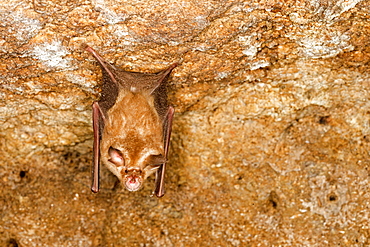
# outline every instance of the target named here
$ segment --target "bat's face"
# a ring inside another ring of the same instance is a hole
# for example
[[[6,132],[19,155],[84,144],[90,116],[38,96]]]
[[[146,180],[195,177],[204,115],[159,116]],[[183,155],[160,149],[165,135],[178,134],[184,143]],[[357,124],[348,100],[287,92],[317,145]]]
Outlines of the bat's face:
[[[132,170],[130,171],[126,170],[125,172],[126,174],[124,178],[124,185],[128,191],[136,191],[140,189],[142,185],[143,181],[142,171],[140,170]]]
[[[165,160],[162,154],[154,155],[149,153],[141,155],[141,160],[138,166],[130,166],[125,164],[125,160],[124,156],[127,156],[128,159],[131,159],[127,155],[127,150],[123,151],[110,147],[108,152],[110,158],[108,162],[113,165],[109,166],[109,167],[117,176],[126,188],[127,190],[132,191],[136,191],[140,189],[145,179],[159,168],[160,164],[164,164]]]
[[[121,176],[123,177],[122,181],[127,190],[132,191],[136,191],[140,189],[145,179],[159,168],[160,164],[156,165],[147,165],[143,170],[139,169],[135,169],[125,170],[123,175]]]

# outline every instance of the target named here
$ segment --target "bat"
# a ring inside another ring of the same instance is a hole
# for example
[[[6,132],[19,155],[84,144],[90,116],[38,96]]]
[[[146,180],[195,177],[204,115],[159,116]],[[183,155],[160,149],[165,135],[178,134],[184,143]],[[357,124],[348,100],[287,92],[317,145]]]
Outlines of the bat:
[[[94,134],[93,149],[92,180],[91,190],[95,193],[99,192],[100,169],[100,160],[112,172],[129,191],[136,191],[141,188],[146,178],[156,172],[154,195],[161,198],[165,193],[164,185],[165,173],[174,113],[174,108],[168,104],[166,86],[168,78],[172,70],[176,67],[177,63],[172,64],[166,69],[155,74],[148,73],[130,72],[119,69],[106,61],[92,48],[84,43],[83,47],[86,51],[90,52],[100,65],[102,72],[101,95],[99,100],[93,103],[92,107],[93,129]]]

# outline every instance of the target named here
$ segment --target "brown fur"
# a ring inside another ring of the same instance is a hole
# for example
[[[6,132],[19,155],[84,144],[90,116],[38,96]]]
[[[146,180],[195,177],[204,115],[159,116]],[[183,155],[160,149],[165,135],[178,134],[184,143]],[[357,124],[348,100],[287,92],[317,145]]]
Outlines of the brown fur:
[[[122,90],[117,99],[116,104],[107,112],[109,117],[106,121],[101,144],[101,152],[102,160],[115,175],[123,182],[123,175],[114,164],[109,161],[110,157],[108,151],[110,147],[121,150],[125,161],[125,169],[129,170],[132,169],[143,170],[148,164],[145,163],[145,158],[149,155],[164,155],[163,144],[163,136],[162,123],[154,106],[154,96]],[[144,174],[144,178],[151,174]]]

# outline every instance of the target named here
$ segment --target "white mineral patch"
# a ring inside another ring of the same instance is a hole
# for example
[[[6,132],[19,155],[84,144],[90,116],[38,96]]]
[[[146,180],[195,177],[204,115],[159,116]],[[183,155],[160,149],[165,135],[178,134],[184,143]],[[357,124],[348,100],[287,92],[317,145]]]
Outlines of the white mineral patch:
[[[208,25],[209,25],[209,22],[207,20],[207,16],[206,16],[200,15],[202,16],[197,16],[194,20],[198,25],[200,29],[202,29]]]
[[[63,58],[67,55],[71,53],[62,45],[61,41],[53,41],[50,43],[43,43],[39,45],[35,46],[31,52],[33,56],[34,57],[39,60],[46,66],[50,68],[56,68],[61,69],[68,68],[69,66],[70,59]]]
[[[340,1],[336,1],[336,3],[334,7],[329,8],[324,11],[324,14],[327,20],[332,20],[337,17],[341,15],[343,13],[349,10],[354,7],[355,7],[355,5],[364,0],[338,0]]]
[[[0,20],[3,26],[8,26],[8,35],[14,36],[18,41],[24,42],[28,40],[38,33],[42,26],[38,19],[33,19],[27,16],[26,12],[16,11],[9,11],[9,9],[0,9]],[[30,15],[31,16],[32,12]]]
[[[346,35],[333,30],[325,25],[318,27],[303,29],[299,32],[290,36],[291,39],[294,35],[294,38],[300,46],[300,49],[303,55],[310,58],[326,58],[333,57],[345,50],[352,50],[354,47],[350,43],[350,38]]]
[[[247,48],[242,51],[243,54],[246,55],[250,57],[254,57],[256,55],[258,50],[257,47],[253,46],[251,46]]]
[[[216,78],[214,79],[218,80],[221,80],[228,77],[230,73],[228,72],[221,72],[219,73],[218,73]]]
[[[261,61],[257,61],[251,64],[250,66],[250,70],[255,70],[261,68],[267,67],[271,64],[268,61],[264,60],[259,60]]]
[[[130,32],[130,31],[126,25],[113,25],[109,27],[108,26],[107,30],[111,29],[113,35],[120,39],[121,40],[120,44],[124,46],[129,46],[133,44],[131,43],[135,43],[137,42],[133,37]],[[111,27],[113,28],[110,28]]]
[[[116,24],[122,22],[126,20],[126,16],[121,16],[114,11],[110,9],[106,6],[105,0],[94,0],[91,2],[95,5],[95,9],[97,9],[101,12],[102,16],[101,16],[107,24]]]
[[[258,47],[260,46],[260,43],[256,42],[255,37],[249,36],[240,36],[239,35],[238,40],[241,45],[242,46],[246,48],[242,51],[243,54],[248,56],[251,58],[255,57],[258,51]]]
[[[72,83],[77,85],[83,88],[88,91],[92,92],[95,90],[91,89],[95,86],[96,86],[97,82],[95,81],[86,80],[86,78],[80,75],[71,73],[67,73],[66,75],[66,79]]]

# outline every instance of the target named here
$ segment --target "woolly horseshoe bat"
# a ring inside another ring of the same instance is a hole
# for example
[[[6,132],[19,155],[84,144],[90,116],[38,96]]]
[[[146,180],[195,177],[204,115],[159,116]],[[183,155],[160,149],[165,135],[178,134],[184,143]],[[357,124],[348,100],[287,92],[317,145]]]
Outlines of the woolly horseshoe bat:
[[[130,192],[140,190],[145,179],[156,171],[155,189],[152,193],[161,198],[164,194],[164,178],[169,147],[174,108],[167,103],[166,82],[171,72],[177,65],[176,63],[164,70],[154,74],[123,71],[106,62],[95,50],[84,44],[84,49],[91,53],[98,62],[102,70],[101,100],[93,103],[93,128],[94,132],[93,153],[92,182],[91,190],[95,193],[99,191],[100,165],[100,159]]]

